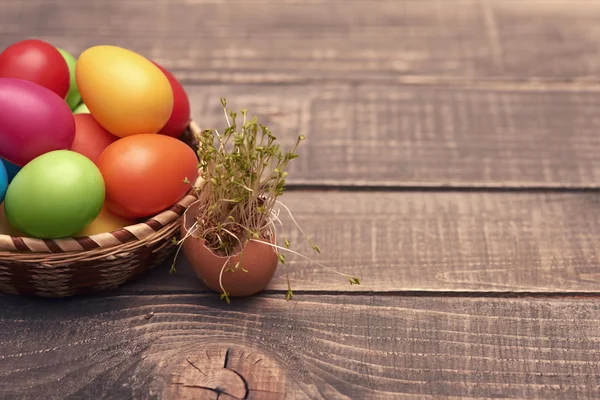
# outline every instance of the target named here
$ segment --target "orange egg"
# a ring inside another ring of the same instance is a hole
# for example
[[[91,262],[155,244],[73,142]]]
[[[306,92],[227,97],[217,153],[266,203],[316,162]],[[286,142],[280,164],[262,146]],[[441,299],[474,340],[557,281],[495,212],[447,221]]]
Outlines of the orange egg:
[[[90,236],[95,234],[111,232],[120,228],[123,227],[135,224],[136,222],[116,215],[112,213],[104,207],[96,218],[88,225],[74,235],[74,237],[83,236]]]
[[[184,181],[194,182],[198,173],[198,161],[195,151],[183,142],[170,136],[151,134],[141,134],[120,139],[109,145],[100,156],[97,164],[105,181],[106,191],[105,205],[110,211],[127,218],[140,218],[156,214],[166,209],[183,197],[190,188],[190,184]]]
[[[115,46],[99,45],[87,49],[79,56],[76,66],[76,80],[82,99],[97,122],[114,135],[121,137],[139,134],[153,134],[158,132],[168,121],[172,113],[174,98],[170,82],[162,71],[148,59],[132,51]]]
[[[75,138],[71,150],[79,153],[85,156],[95,163],[96,163],[100,155],[108,145],[109,145],[120,138],[115,136],[103,128],[94,118],[91,114],[81,113],[83,114],[75,114],[74,116],[76,127]]]

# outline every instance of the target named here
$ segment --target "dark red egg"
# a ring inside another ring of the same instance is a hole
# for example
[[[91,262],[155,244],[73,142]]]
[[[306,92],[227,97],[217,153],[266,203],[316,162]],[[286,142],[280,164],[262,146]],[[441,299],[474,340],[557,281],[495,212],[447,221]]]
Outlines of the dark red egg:
[[[190,120],[190,104],[187,94],[182,86],[176,78],[166,69],[154,62],[153,62],[165,75],[171,84],[174,99],[173,110],[168,121],[158,133],[176,138],[180,137],[186,128]]]

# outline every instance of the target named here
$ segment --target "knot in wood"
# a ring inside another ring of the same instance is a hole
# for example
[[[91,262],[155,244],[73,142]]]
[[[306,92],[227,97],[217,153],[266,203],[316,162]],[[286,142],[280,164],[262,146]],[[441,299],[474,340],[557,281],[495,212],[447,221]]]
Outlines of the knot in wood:
[[[198,399],[241,400],[256,398],[273,400],[284,399],[285,379],[277,365],[255,350],[229,347],[210,347],[185,357],[171,373],[171,384],[165,388],[164,399]]]

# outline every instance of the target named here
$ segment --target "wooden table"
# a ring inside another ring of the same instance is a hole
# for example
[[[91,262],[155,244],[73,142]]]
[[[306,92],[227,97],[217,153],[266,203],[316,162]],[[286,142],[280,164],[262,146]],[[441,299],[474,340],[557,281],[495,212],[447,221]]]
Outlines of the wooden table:
[[[286,146],[300,133],[308,138],[291,172],[285,202],[323,250],[317,260],[362,279],[361,286],[350,286],[347,281],[297,257],[290,264],[295,297],[287,303],[283,270],[262,295],[226,304],[200,284],[183,260],[176,274],[169,275],[167,265],[117,290],[95,296],[58,300],[42,300],[3,296],[0,317],[0,397],[8,399],[319,399],[456,399],[460,398],[579,399],[600,398],[600,197],[600,1],[588,0],[235,0],[118,0],[92,1],[2,0],[0,8],[0,48],[27,37],[39,37],[77,54],[93,44],[115,44],[134,50],[166,66],[184,83],[192,103],[194,119],[203,127],[221,127],[219,97],[262,118]]]

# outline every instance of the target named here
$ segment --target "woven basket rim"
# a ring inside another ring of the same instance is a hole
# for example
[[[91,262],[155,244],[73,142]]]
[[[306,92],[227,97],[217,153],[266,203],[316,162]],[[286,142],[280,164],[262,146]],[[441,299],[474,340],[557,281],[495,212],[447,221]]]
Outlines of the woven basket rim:
[[[153,242],[174,229],[169,225],[179,220],[191,204],[198,199],[192,188],[179,201],[167,209],[138,223],[126,226],[110,232],[100,233],[88,236],[57,238],[59,239],[44,239],[21,236],[15,236],[0,234],[0,256],[17,256],[21,254],[48,256],[52,253],[59,253],[63,255],[78,253],[105,253],[104,250],[119,246],[123,246],[131,242],[141,242],[146,241]],[[190,120],[187,129],[192,135],[200,134],[200,129],[194,121]],[[192,186],[199,188],[203,186],[204,181],[199,175]]]

